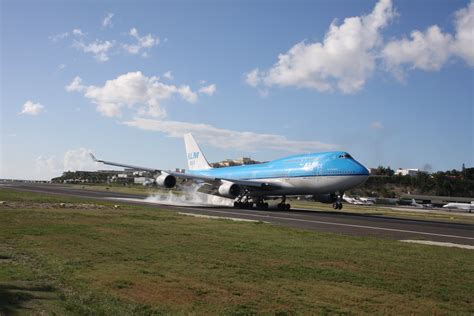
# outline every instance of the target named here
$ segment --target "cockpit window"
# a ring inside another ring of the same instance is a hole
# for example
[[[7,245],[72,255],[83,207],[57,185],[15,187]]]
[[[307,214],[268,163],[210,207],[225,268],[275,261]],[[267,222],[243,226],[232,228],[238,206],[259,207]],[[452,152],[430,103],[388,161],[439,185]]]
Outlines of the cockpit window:
[[[339,155],[339,159],[340,158],[352,159],[352,156],[350,154],[346,153]]]

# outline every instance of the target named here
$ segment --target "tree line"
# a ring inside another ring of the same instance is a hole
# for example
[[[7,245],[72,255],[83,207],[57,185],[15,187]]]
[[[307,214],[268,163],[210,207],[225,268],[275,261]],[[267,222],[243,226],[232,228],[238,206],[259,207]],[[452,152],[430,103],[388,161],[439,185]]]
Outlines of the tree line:
[[[367,196],[374,196],[390,198],[409,193],[414,194],[462,197],[474,197],[474,168],[465,168],[460,171],[457,170],[441,171],[430,173],[420,171],[416,176],[410,176],[394,175],[394,171],[389,167],[380,166],[372,170],[371,175],[365,183],[349,193]]]

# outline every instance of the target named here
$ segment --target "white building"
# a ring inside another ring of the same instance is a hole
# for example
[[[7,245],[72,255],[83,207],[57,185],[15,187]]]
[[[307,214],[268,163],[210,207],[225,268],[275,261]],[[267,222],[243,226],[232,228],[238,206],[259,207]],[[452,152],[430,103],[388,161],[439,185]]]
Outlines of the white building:
[[[395,171],[395,175],[400,175],[404,176],[408,175],[413,177],[417,175],[420,171],[419,169],[407,169],[399,168]]]

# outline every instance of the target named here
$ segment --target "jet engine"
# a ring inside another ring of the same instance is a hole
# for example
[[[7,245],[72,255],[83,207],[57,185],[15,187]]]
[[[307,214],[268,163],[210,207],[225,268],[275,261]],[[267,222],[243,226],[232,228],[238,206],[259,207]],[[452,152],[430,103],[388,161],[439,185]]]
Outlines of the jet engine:
[[[227,182],[218,187],[218,191],[221,196],[232,198],[235,198],[240,194],[241,190],[240,186],[236,184],[229,182]]]
[[[156,183],[158,186],[162,186],[166,188],[173,188],[176,184],[176,179],[174,176],[164,173],[161,174],[161,175],[156,178]]]
[[[315,201],[323,203],[333,203],[338,200],[336,194],[332,194],[314,195],[313,198]]]

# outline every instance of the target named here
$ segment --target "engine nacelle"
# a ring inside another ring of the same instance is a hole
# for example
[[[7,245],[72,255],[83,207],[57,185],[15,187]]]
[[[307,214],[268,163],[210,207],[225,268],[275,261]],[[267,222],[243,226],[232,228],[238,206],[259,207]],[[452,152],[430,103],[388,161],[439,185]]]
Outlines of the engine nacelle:
[[[332,194],[314,195],[313,197],[315,201],[317,201],[323,203],[333,203],[338,200],[336,194]]]
[[[218,187],[218,191],[221,196],[232,198],[236,198],[241,192],[241,189],[239,185],[229,182],[227,182]]]
[[[158,186],[162,186],[166,188],[171,188],[175,187],[176,183],[176,179],[174,176],[164,173],[161,174],[161,175],[156,178],[156,183]]]

